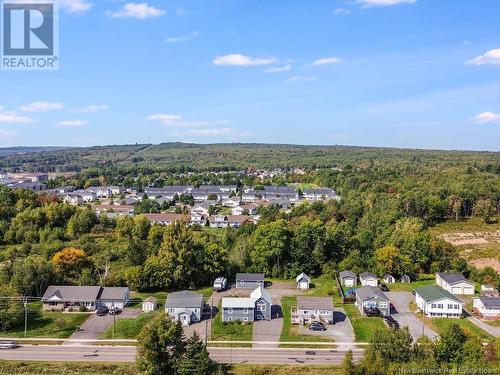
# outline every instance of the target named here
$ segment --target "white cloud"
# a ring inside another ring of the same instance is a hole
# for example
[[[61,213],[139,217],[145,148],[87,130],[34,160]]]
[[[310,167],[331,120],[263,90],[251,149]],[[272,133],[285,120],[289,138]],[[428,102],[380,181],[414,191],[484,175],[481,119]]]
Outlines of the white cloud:
[[[93,5],[93,4],[88,2],[85,0],[60,0],[60,4],[61,8],[65,9],[68,13],[84,13],[91,9]]]
[[[71,111],[82,113],[96,113],[101,111],[105,111],[109,109],[110,108],[106,105],[91,105],[86,107],[80,108],[75,108]]]
[[[315,81],[319,78],[315,76],[304,76],[294,75],[296,76],[292,76],[285,81],[285,83],[305,83]]]
[[[500,48],[498,49],[493,49],[488,51],[482,55],[476,57],[466,62],[466,64],[473,65],[485,65],[489,64],[496,65],[500,66]]]
[[[357,3],[362,5],[365,7],[375,7],[392,6],[402,4],[412,4],[416,3],[417,0],[357,0]]]
[[[108,15],[115,18],[135,18],[143,20],[149,18],[158,17],[164,15],[166,11],[157,8],[153,6],[148,5],[148,3],[126,3],[120,10],[116,12],[108,12]]]
[[[291,64],[286,64],[286,65],[274,67],[271,67],[263,71],[266,73],[278,73],[288,71],[291,69]]]
[[[342,62],[343,60],[340,58],[334,56],[330,56],[330,57],[321,58],[314,61],[314,62],[311,64],[316,66],[327,65],[338,64]]]
[[[198,37],[201,34],[197,31],[194,31],[190,33],[185,35],[168,37],[165,40],[166,43],[172,44],[176,43],[187,42],[192,40]]]
[[[215,58],[213,62],[215,65],[230,66],[252,66],[271,65],[277,63],[277,59],[273,58],[256,58],[245,55],[239,54],[229,54],[231,55],[220,56]]]
[[[165,114],[155,114],[148,116],[146,119],[149,121],[154,121],[161,122],[166,124],[179,123],[183,121],[183,117],[179,115]]]
[[[59,110],[64,108],[64,104],[57,102],[52,102],[40,101],[38,102],[34,102],[27,105],[22,106],[20,109],[24,112],[41,112],[53,110]]]
[[[57,124],[58,126],[67,127],[79,127],[88,124],[88,121],[82,120],[64,120],[66,121],[61,121],[58,123]]]
[[[349,9],[343,8],[337,8],[336,10],[335,8],[334,14],[337,15],[346,15],[350,14],[351,11]]]
[[[487,111],[488,112],[483,112],[475,116],[471,119],[474,122],[478,124],[484,123],[495,122],[500,122],[500,113],[495,113]]]
[[[24,116],[20,116],[18,115],[14,112],[3,112],[1,106],[0,109],[0,123],[3,124],[21,124],[30,123],[34,121],[33,119]]]

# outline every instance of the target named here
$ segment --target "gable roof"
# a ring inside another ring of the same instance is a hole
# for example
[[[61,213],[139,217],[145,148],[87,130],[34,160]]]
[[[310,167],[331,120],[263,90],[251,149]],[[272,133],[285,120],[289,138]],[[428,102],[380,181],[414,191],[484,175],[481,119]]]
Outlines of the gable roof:
[[[100,286],[49,286],[43,296],[42,299],[43,302],[49,301],[54,296],[63,301],[93,301],[97,300],[100,296],[101,288]]]
[[[419,287],[415,289],[416,294],[417,294],[427,302],[431,302],[445,298],[451,299],[462,304],[462,303],[458,298],[448,291],[438,286],[434,285],[428,285],[426,286]]]
[[[341,279],[348,277],[356,278],[356,274],[351,271],[346,270],[341,272],[340,273],[339,275]]]
[[[265,274],[263,273],[237,273],[236,278],[236,280],[247,281],[259,281],[264,282],[265,276]]]
[[[268,302],[268,303],[272,304],[272,298],[270,294],[262,287],[264,286],[260,286],[250,293],[250,298],[253,299],[255,303],[258,300],[262,298]]]
[[[466,279],[463,274],[459,273],[438,273],[441,279],[451,285],[454,284],[461,282],[465,282],[469,284],[473,285],[473,283]]]
[[[356,290],[356,297],[363,301],[369,299],[376,297],[389,301],[388,297],[380,289],[370,286],[364,286]]]
[[[251,298],[246,298],[228,297],[224,297],[222,300],[222,308],[255,308],[255,301]]]
[[[498,297],[490,297],[481,296],[479,299],[486,309],[500,309],[500,298]]]
[[[103,287],[102,290],[101,294],[99,299],[104,300],[123,300],[125,296],[129,294],[129,288],[127,287]]]
[[[373,273],[368,272],[364,272],[359,274],[360,279],[362,279],[373,278],[378,279],[377,275],[376,275]]]
[[[309,282],[310,282],[310,277],[304,273],[302,272],[301,274],[296,277],[296,281],[297,283],[302,279],[304,278],[305,279]]]
[[[157,299],[155,297],[151,296],[147,297],[143,302],[144,303],[150,303],[157,304]]]
[[[196,307],[200,307],[203,303],[203,295],[189,291],[184,291],[176,292],[168,294],[165,305],[166,308],[175,308]]]
[[[330,297],[315,297],[301,296],[297,296],[297,309],[320,309],[333,310],[334,306],[333,303],[333,299]]]

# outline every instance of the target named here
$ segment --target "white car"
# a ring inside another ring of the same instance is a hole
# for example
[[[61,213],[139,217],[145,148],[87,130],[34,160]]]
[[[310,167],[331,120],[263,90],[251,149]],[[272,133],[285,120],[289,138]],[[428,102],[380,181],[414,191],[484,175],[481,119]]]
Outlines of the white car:
[[[14,341],[0,341],[0,349],[15,349],[17,347],[17,343]]]

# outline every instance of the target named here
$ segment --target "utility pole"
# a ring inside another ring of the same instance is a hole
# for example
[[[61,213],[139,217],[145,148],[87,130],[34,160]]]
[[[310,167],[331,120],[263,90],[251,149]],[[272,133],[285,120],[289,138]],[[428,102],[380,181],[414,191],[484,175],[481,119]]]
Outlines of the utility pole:
[[[424,335],[425,325],[426,309],[426,302],[427,301],[423,300],[423,310],[422,327],[422,338]]]
[[[25,320],[24,329],[24,338],[27,338],[27,297],[24,297],[23,300],[24,308],[25,312],[24,316]]]

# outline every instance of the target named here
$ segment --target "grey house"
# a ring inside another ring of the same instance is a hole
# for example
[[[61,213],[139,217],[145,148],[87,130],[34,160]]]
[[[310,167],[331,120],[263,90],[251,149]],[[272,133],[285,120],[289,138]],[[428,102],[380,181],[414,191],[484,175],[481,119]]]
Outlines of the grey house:
[[[260,286],[252,292],[248,298],[242,298],[228,297],[222,299],[222,321],[225,322],[239,321],[246,322],[251,322],[259,320],[271,320],[272,316],[272,299],[269,293],[261,286]]]
[[[319,321],[328,324],[333,324],[334,320],[333,315],[333,301],[331,297],[315,297],[297,296],[297,306],[291,310],[291,322],[295,324],[300,324],[304,325],[315,321]]]
[[[165,308],[166,313],[172,317],[176,321],[181,321],[182,325],[186,326],[192,323],[201,321],[201,318],[204,306],[203,295],[188,291],[182,291],[169,294],[166,301]]]
[[[369,272],[364,272],[360,274],[359,273],[360,282],[362,286],[372,286],[376,287],[378,284],[378,279],[377,275],[374,274]]]
[[[254,289],[260,286],[266,286],[264,285],[265,275],[262,273],[238,273],[236,276],[236,288],[253,289]]]
[[[381,314],[385,316],[390,314],[390,301],[384,293],[379,289],[375,287],[369,286],[364,286],[356,290],[356,305],[358,309],[362,315],[367,315],[367,310],[372,309],[376,309],[380,310]]]
[[[43,310],[48,311],[62,311],[68,308],[78,308],[83,305],[87,310],[92,311],[102,306],[110,308],[118,308],[122,309],[129,303],[130,297],[130,290],[126,287],[112,287],[90,286],[49,286],[44,294],[42,298]]]
[[[347,287],[353,287],[357,285],[357,278],[356,274],[350,271],[345,270],[345,271],[340,272],[339,276],[339,280],[341,284]]]

